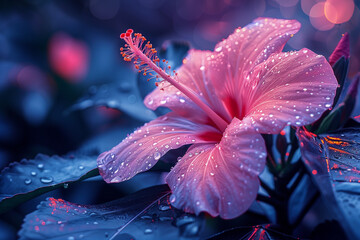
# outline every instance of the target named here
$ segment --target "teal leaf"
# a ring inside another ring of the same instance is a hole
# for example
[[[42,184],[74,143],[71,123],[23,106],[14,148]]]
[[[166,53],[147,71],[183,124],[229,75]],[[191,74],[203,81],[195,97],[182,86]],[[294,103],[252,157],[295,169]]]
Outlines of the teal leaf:
[[[37,210],[26,216],[22,228],[19,233],[20,240],[35,240],[82,239],[93,240],[136,239],[143,239],[147,240],[156,239],[180,239],[192,238],[197,237],[201,229],[202,219],[193,215],[184,213],[172,207],[169,202],[170,190],[167,185],[160,185],[141,190],[118,200],[98,205],[80,205],[72,203],[59,199],[49,198],[45,201],[40,203]]]
[[[123,81],[119,83],[115,82],[114,83],[104,84],[100,86],[94,86],[90,87],[88,94],[83,97],[67,111],[69,112],[77,110],[83,110],[92,107],[104,106],[108,108],[114,109],[123,112],[137,120],[144,121],[149,121],[153,120],[156,116],[151,110],[147,109],[143,103],[143,99],[141,98],[137,89],[135,85],[136,83],[134,78],[134,81]]]
[[[0,175],[0,213],[3,213],[20,204],[35,197],[58,188],[66,186],[71,183],[95,176],[99,174],[96,163],[96,156],[92,157],[84,156],[74,156],[70,155],[65,157],[56,156],[50,156],[39,154],[32,160],[23,160],[19,162],[12,163],[7,167],[3,169]]]

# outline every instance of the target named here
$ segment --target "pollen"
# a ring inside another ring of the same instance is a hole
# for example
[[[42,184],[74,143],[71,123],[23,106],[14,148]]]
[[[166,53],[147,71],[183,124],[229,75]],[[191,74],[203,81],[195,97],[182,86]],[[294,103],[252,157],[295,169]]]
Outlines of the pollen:
[[[157,54],[157,50],[153,46],[150,41],[146,41],[146,38],[140,33],[134,33],[133,29],[129,29],[124,33],[120,33],[120,38],[124,40],[126,44],[120,48],[120,53],[124,60],[128,62],[134,62],[135,68],[139,73],[143,72],[143,76],[149,76],[148,80],[153,78],[158,79],[159,75],[156,73],[154,71],[154,67],[160,68],[160,60]],[[168,61],[164,59],[161,64],[163,71],[170,75],[171,73],[176,74],[175,72],[171,72],[171,66],[168,65]],[[150,72],[154,72],[155,74],[150,74]]]

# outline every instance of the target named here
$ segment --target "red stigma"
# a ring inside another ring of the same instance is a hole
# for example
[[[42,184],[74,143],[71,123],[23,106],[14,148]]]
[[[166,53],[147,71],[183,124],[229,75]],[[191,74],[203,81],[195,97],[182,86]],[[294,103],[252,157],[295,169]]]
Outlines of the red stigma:
[[[159,78],[158,74],[151,74],[154,68],[149,67],[149,64],[153,64],[160,68],[160,59],[158,58],[156,49],[152,45],[141,33],[134,33],[133,29],[129,29],[125,31],[127,32],[121,34],[120,38],[124,40],[126,44],[120,48],[120,53],[122,57],[123,57],[125,61],[131,61],[135,64],[135,68],[139,73],[143,72],[144,77],[148,75],[152,78],[158,79]],[[172,72],[170,71],[171,67],[168,65],[168,61],[164,60],[162,61],[165,65],[163,69],[169,76]],[[174,76],[177,73],[173,72]]]

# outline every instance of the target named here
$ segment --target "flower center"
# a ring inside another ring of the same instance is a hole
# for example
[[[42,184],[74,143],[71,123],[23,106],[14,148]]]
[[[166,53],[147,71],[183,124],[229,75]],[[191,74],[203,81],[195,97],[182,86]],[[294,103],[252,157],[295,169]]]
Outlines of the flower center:
[[[144,76],[148,74],[151,76],[149,79],[154,78],[158,79],[160,77],[165,81],[171,84],[189,98],[205,112],[222,132],[226,129],[228,123],[211,109],[207,104],[203,102],[196,92],[186,86],[178,81],[177,77],[177,73],[173,70],[173,76],[171,76],[171,67],[169,66],[161,68],[159,64],[160,60],[157,56],[157,52],[148,41],[146,44],[146,38],[139,33],[133,34],[133,29],[128,29],[125,33],[120,34],[120,38],[126,41],[125,48],[120,48],[121,54],[124,58],[125,61],[129,61],[133,60],[136,69],[140,72],[142,71]],[[154,83],[158,86],[158,82]],[[163,62],[167,63],[164,59]]]

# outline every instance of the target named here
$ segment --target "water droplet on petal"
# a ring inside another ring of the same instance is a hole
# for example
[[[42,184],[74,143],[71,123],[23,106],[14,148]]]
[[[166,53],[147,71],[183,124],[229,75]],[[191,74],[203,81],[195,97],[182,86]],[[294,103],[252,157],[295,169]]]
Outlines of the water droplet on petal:
[[[44,164],[41,163],[36,166],[40,169],[43,169],[44,168]]]
[[[41,177],[40,180],[42,183],[47,184],[53,182],[53,178],[51,177]]]
[[[222,50],[222,46],[220,46],[215,49],[216,52],[220,52]]]
[[[173,203],[177,200],[176,199],[175,195],[171,195],[170,198],[170,202]]]
[[[31,174],[31,176],[36,176],[38,174],[36,172],[32,171]]]
[[[158,152],[155,152],[154,154],[154,158],[155,160],[159,160],[161,156],[162,155]]]
[[[76,239],[72,236],[70,236],[66,239],[69,240],[74,240]]]
[[[64,183],[64,188],[67,189],[68,187],[68,183]]]
[[[78,168],[81,170],[85,169],[84,168],[83,164],[82,166],[81,164]]]

